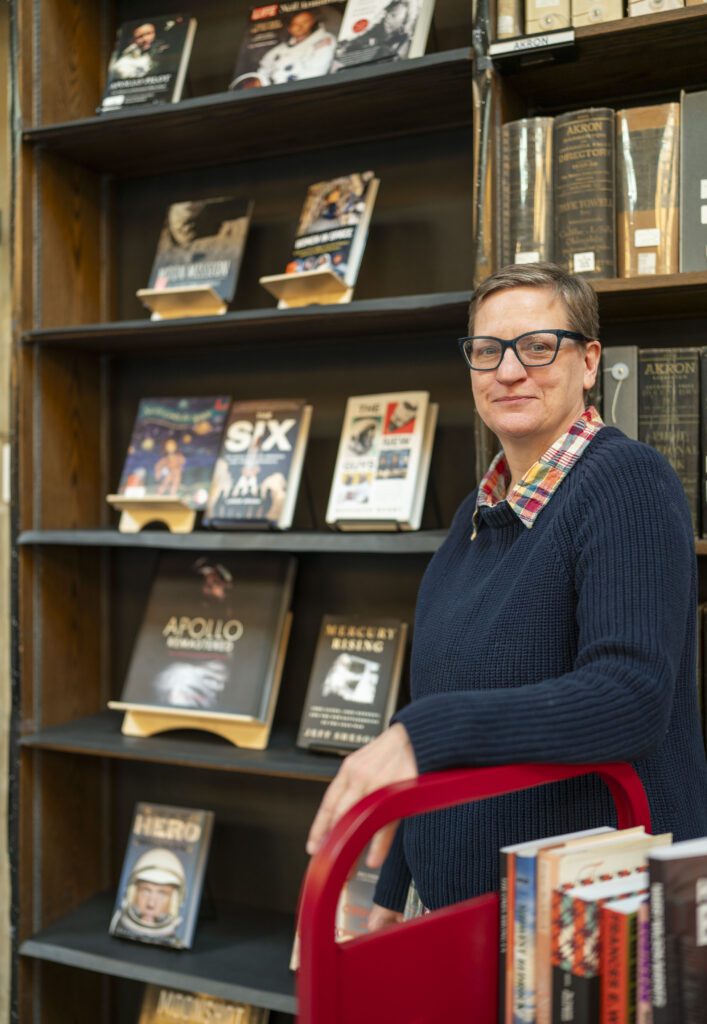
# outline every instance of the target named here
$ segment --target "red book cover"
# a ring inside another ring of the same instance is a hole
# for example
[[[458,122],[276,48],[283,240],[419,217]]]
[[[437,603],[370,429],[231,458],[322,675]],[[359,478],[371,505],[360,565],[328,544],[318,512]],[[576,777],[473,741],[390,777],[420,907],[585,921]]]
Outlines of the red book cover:
[[[601,1024],[634,1024],[636,1012],[636,958],[637,916],[639,907],[647,898],[647,894],[606,903],[600,910],[600,959],[601,981]]]

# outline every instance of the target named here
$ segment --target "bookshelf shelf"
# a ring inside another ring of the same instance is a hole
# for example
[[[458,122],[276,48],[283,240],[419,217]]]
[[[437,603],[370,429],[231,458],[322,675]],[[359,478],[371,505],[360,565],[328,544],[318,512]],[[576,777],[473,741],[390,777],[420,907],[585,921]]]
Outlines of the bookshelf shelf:
[[[23,748],[202,769],[242,773],[266,777],[288,778],[325,783],[333,778],[342,761],[336,756],[313,754],[295,748],[295,734],[285,728],[274,728],[268,748],[262,751],[241,750],[216,737],[183,730],[154,737],[140,738],[125,736],[121,733],[122,714],[112,710],[46,729],[22,737],[20,744]]]
[[[385,66],[352,68],[333,75],[274,86],[266,90],[215,94],[153,109],[135,110],[24,129],[23,141],[97,171],[120,177],[136,177],[175,171],[188,167],[214,165],[365,140],[423,132],[470,124],[471,48],[463,47]]]
[[[21,944],[20,953],[24,957],[178,989],[204,992],[217,997],[250,1003],[277,1011],[295,1013],[294,978],[288,967],[294,933],[294,917],[289,914],[243,907],[222,912],[218,920],[200,921],[192,950],[176,951],[113,938],[107,933],[114,900],[113,894],[102,894],[94,897]]]

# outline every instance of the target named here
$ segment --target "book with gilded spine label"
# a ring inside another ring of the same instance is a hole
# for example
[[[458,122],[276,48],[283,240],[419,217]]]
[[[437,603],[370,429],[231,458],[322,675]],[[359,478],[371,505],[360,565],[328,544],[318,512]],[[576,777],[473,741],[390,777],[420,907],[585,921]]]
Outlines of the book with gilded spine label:
[[[553,255],[552,117],[533,117],[505,123],[502,129],[502,265],[542,262],[551,260]]]

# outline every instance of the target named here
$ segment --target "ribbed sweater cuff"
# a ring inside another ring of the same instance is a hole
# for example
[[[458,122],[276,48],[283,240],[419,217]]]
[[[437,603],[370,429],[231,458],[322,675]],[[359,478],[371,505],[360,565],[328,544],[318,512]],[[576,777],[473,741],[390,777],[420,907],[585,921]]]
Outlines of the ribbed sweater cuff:
[[[374,896],[374,902],[378,905],[387,909],[402,913],[405,908],[409,886],[411,881],[411,874],[405,858],[403,846],[403,828],[401,823],[396,832],[393,844],[383,865]]]

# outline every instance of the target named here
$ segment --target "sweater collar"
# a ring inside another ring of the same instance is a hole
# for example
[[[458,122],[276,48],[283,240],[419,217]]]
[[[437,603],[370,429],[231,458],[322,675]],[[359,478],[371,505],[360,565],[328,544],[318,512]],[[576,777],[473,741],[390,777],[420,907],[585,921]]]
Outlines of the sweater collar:
[[[471,541],[475,540],[478,533],[479,523],[479,512],[482,507],[491,508],[504,501],[526,527],[530,529],[541,511],[546,507],[557,488],[581,456],[587,446],[605,424],[594,406],[590,406],[566,432],[556,440],[527,472],[508,494],[507,489],[510,482],[510,472],[503,450],[496,455],[479,485],[475,509],[473,514]]]

